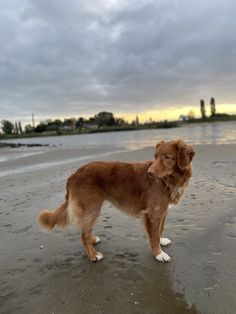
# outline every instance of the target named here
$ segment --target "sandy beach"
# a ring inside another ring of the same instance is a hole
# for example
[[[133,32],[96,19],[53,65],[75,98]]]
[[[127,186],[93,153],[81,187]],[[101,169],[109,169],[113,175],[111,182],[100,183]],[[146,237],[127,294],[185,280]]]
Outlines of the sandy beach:
[[[43,231],[36,221],[36,217],[42,209],[53,209],[63,202],[67,177],[81,165],[95,159],[106,160],[138,161],[152,159],[153,147],[130,151],[119,149],[112,153],[106,147],[81,149],[56,147],[51,148],[11,149],[12,154],[18,154],[17,158],[9,158],[9,149],[3,148],[0,152],[1,161],[0,168],[0,228],[1,232],[0,243],[1,256],[0,263],[1,280],[0,299],[0,310],[1,314],[24,313],[63,314],[67,313],[86,314],[109,313],[118,314],[197,313],[232,314],[236,307],[235,263],[236,217],[236,144],[227,145],[196,145],[193,177],[180,207],[169,210],[165,231],[165,235],[172,239],[172,245],[164,250],[172,257],[172,262],[167,264],[158,263],[151,255],[144,228],[139,220],[131,218],[120,212],[107,203],[104,208],[95,228],[95,233],[102,239],[98,249],[104,254],[104,260],[98,263],[90,263],[85,256],[77,230],[73,227],[64,230],[56,229],[51,232]],[[95,153],[99,156],[94,158]]]

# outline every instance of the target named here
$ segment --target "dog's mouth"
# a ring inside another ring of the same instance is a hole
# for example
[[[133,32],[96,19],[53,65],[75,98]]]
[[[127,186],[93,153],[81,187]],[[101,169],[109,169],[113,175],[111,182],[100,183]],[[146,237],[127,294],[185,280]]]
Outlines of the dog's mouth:
[[[172,173],[165,173],[161,175],[150,171],[147,171],[147,173],[150,179],[151,177],[151,179],[158,178],[162,178],[170,175]]]

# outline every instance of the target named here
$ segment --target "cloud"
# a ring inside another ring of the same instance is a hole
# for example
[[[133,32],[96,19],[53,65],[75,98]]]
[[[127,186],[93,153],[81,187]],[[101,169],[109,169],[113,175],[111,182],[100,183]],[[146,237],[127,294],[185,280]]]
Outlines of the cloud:
[[[3,4],[0,14],[0,108],[1,118],[23,119],[33,112],[42,117],[53,116],[93,114],[101,110],[128,113],[190,105],[198,105],[200,98],[214,96],[218,102],[235,103],[236,62],[236,45],[235,38],[236,21],[234,15],[236,4],[234,0],[190,2],[186,0],[135,1],[113,0],[99,1],[57,0],[22,0],[19,5],[18,0],[9,0]]]

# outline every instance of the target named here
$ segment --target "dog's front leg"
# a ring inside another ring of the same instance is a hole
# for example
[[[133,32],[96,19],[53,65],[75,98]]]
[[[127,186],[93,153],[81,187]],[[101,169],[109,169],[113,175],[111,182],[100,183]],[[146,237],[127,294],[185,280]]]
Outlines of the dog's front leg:
[[[161,240],[161,235],[163,222],[164,218],[165,220],[166,210],[162,209],[157,209],[148,214],[145,215],[145,225],[148,233],[152,251],[153,254],[156,259],[161,262],[169,262],[170,258],[166,253],[162,251],[160,242]]]
[[[164,213],[164,218],[162,219],[161,226],[161,235],[160,242],[161,246],[166,246],[170,244],[171,244],[172,241],[168,238],[164,238],[163,235],[164,226],[166,217],[167,215],[167,210],[165,214]]]

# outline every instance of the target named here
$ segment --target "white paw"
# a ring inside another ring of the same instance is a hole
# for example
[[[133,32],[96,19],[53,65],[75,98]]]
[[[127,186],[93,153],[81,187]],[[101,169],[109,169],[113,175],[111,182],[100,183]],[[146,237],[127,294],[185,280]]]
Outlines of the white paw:
[[[97,236],[95,236],[95,242],[96,244],[100,242],[101,242],[100,238]]]
[[[161,238],[160,240],[160,244],[163,246],[167,246],[167,245],[171,244],[172,241],[170,239],[166,238]]]
[[[96,255],[96,261],[98,261],[102,259],[103,259],[103,253],[102,255],[99,251]]]
[[[169,255],[162,251],[161,252],[161,253],[155,256],[155,259],[159,261],[160,262],[164,262],[162,263],[166,262],[170,262],[171,259]]]

